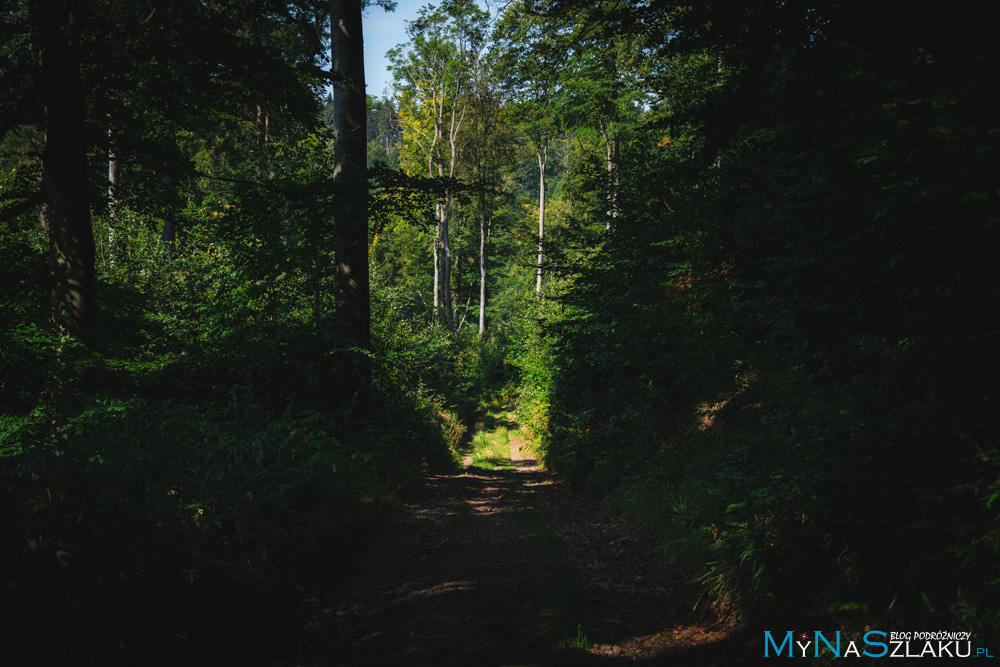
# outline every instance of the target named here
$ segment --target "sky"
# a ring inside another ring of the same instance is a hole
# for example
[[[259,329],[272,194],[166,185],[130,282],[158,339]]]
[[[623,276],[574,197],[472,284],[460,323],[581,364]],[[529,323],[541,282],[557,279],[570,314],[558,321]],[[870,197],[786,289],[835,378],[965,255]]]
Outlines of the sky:
[[[365,55],[365,73],[368,95],[383,97],[385,90],[391,85],[391,75],[386,69],[388,62],[385,57],[386,52],[397,45],[408,41],[405,21],[415,19],[420,8],[428,4],[441,5],[440,0],[397,0],[397,9],[393,12],[388,12],[375,5],[365,11],[363,22],[363,31]],[[480,4],[485,7],[485,2]]]
[[[407,41],[405,21],[415,19],[420,8],[428,3],[428,0],[397,0],[397,9],[393,12],[388,12],[377,6],[372,6],[365,11],[363,26],[365,57],[365,75],[367,86],[367,94],[377,97],[383,97],[385,89],[389,88],[391,81],[391,75],[386,69],[388,62],[385,55],[388,50]]]

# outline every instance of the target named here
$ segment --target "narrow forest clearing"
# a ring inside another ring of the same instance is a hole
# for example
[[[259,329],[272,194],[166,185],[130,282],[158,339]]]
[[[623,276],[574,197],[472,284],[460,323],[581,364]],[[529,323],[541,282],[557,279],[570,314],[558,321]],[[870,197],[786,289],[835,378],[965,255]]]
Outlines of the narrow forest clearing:
[[[279,665],[587,665],[637,661],[647,664],[741,664],[741,655],[758,653],[734,642],[727,627],[713,624],[692,610],[696,589],[624,520],[610,516],[599,504],[570,490],[567,485],[538,467],[510,414],[486,416],[484,429],[474,435],[461,470],[429,473],[399,512],[387,518],[379,533],[357,553],[351,564],[333,577],[327,590],[304,597],[292,636],[270,662]]]

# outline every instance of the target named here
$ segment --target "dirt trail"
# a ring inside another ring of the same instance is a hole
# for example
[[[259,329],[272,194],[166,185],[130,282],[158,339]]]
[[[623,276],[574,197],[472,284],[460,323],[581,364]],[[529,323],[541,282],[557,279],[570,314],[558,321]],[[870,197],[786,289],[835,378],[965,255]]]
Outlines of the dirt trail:
[[[430,474],[402,510],[389,518],[378,536],[362,548],[352,566],[334,576],[328,591],[308,596],[299,612],[296,632],[281,649],[281,659],[270,662],[281,667],[323,665],[460,665],[464,666],[613,664],[638,661],[643,664],[726,665],[750,663],[740,657],[758,651],[722,626],[714,627],[692,612],[695,590],[626,521],[611,516],[598,504],[575,493],[549,473],[541,471],[515,438],[511,444],[512,470],[478,469]]]

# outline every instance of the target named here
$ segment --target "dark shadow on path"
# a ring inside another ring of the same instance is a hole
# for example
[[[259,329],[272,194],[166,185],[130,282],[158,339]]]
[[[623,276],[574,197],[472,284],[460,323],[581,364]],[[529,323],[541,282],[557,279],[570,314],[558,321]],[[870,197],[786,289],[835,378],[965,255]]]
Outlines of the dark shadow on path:
[[[638,660],[648,664],[747,664],[734,655],[741,646],[726,647],[726,635],[691,617],[691,586],[651,553],[622,520],[610,517],[594,502],[576,495],[528,461],[518,461],[518,470],[478,470],[432,473],[399,513],[387,519],[381,531],[343,571],[333,573],[329,590],[306,598],[297,617],[297,630],[272,665],[444,665],[481,666],[570,664],[606,664]],[[676,645],[658,653],[631,651],[633,638],[651,638],[671,627],[679,628]],[[571,622],[587,634],[586,650],[552,650],[558,641],[574,638],[565,628]]]

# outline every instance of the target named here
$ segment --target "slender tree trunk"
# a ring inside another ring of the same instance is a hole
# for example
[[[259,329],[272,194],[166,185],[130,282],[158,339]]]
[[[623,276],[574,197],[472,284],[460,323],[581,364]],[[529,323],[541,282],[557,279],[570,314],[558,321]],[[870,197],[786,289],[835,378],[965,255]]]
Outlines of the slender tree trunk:
[[[50,243],[50,274],[52,282],[51,302],[55,319],[65,324],[78,336],[86,339],[95,315],[95,246],[89,208],[86,158],[85,115],[79,53],[83,4],[77,0],[32,0],[29,9],[38,58],[38,81],[45,117],[45,147],[42,163],[46,197],[46,214]]]
[[[265,104],[256,104],[256,122],[255,126],[256,134],[256,142],[259,147],[263,147],[267,146],[269,138],[270,112],[269,105]]]
[[[615,173],[616,161],[618,146],[617,137],[613,137],[607,128],[602,123],[599,125],[601,134],[604,139],[606,148],[607,190],[608,207],[607,211],[606,230],[610,232],[614,219],[618,216],[617,205],[617,177]]]
[[[487,266],[486,243],[486,214],[484,209],[480,213],[480,234],[479,261],[480,283],[479,308],[479,335],[480,339],[484,335],[486,318],[487,282],[488,271]]]
[[[613,176],[614,171],[613,152],[613,147],[610,138],[606,138],[607,167],[608,179],[608,215],[606,223],[606,231],[611,229],[612,219],[616,216],[615,203],[615,196]]]
[[[460,303],[462,294],[462,277],[461,254],[461,250],[456,250],[454,254],[454,263],[455,289],[453,295],[453,302],[452,306],[453,312],[453,318],[457,318],[461,320],[465,320],[465,314],[459,315],[455,310]],[[457,228],[460,228],[461,223],[460,218],[457,222]]]
[[[435,203],[435,232],[432,257],[433,261],[433,312],[435,321],[440,323],[443,319],[443,310],[441,298],[441,284],[442,272],[440,268],[443,210],[443,201],[439,198]],[[428,151],[428,177],[434,179],[434,166],[436,165],[439,175],[443,172],[441,165],[435,161],[435,150],[441,134],[440,117],[437,107],[437,92],[431,99],[435,109],[434,132]]]
[[[610,174],[611,178],[612,218],[616,219],[619,213],[617,196],[619,184],[618,166],[621,162],[620,155],[620,146],[617,134],[613,140],[613,155],[612,168]]]
[[[541,297],[542,282],[543,250],[545,223],[545,210],[546,196],[545,175],[547,160],[548,139],[546,138],[542,142],[537,151],[540,178],[539,191],[539,208],[538,219],[539,223],[538,240],[538,252],[536,274],[536,296]]]
[[[365,171],[367,162],[366,104],[362,25],[362,0],[330,0],[332,71],[344,78],[334,84],[334,181],[340,185],[339,195],[342,203],[335,220],[336,297],[337,303],[335,318],[342,345],[349,349],[344,360],[342,389],[344,398],[356,399],[360,414],[366,414],[370,406],[371,382],[371,367],[368,355],[371,333],[368,256],[368,189]]]
[[[441,228],[441,249],[442,253],[441,262],[442,273],[441,278],[441,299],[445,325],[451,330],[453,323],[453,316],[451,286],[451,266],[452,258],[449,234],[450,214],[450,193],[446,191],[442,207]]]
[[[108,133],[108,189],[107,193],[108,215],[108,267],[113,271],[115,264],[116,257],[115,238],[115,221],[118,203],[118,192],[120,180],[120,165],[117,153],[116,134],[113,123],[109,128]]]
[[[450,224],[452,197],[450,190],[446,190],[445,196],[444,215],[442,221],[442,247],[444,254],[444,262],[445,272],[443,276],[443,286],[444,292],[442,296],[445,304],[445,317],[448,328],[454,331],[454,308],[451,291],[450,271],[451,267]],[[465,116],[467,105],[464,103],[460,114],[454,105],[451,110],[448,131],[448,138],[450,155],[448,175],[450,179],[455,179],[458,157],[458,135]],[[456,105],[462,94],[462,85],[460,81],[456,86],[454,93],[455,101],[452,103]]]
[[[109,217],[114,217],[116,211],[118,190],[120,179],[120,167],[117,152],[117,141],[116,134],[113,127],[109,127],[108,134],[108,181],[107,200]]]
[[[440,202],[436,203],[435,218],[435,232],[432,251],[433,271],[433,301],[434,317],[436,321],[441,321],[443,314],[440,297],[440,259],[439,255],[441,232],[441,225]]]

